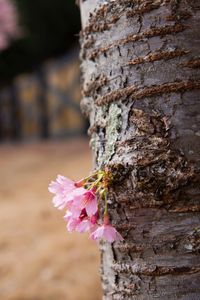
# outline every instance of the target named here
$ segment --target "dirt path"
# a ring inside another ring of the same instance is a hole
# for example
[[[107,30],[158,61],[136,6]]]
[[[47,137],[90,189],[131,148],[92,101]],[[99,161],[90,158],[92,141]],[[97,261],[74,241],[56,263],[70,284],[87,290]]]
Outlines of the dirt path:
[[[82,140],[76,140],[67,142],[49,142],[41,144],[11,146],[7,145],[0,146],[0,201],[1,205],[0,214],[0,300],[101,300],[101,290],[98,276],[99,260],[96,244],[88,239],[87,235],[71,234],[67,233],[62,217],[63,213],[53,208],[51,202],[51,196],[47,190],[48,184],[59,173],[77,179],[87,174],[90,169],[91,156],[88,149],[88,141]]]

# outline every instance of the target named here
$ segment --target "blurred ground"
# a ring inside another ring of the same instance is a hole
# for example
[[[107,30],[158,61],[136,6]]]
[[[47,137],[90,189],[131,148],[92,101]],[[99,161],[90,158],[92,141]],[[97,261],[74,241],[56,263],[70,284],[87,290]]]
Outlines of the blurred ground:
[[[67,233],[62,217],[63,213],[52,207],[51,200],[51,194],[48,193],[47,188],[50,181],[60,174],[76,179],[86,176],[91,167],[91,158],[88,148],[88,140],[71,140],[67,142],[50,142],[28,145],[3,145],[0,149],[0,202],[1,206],[0,213],[0,300],[99,300],[101,296],[101,290],[98,276],[99,262],[99,257],[96,244],[88,239],[88,235],[72,234]]]

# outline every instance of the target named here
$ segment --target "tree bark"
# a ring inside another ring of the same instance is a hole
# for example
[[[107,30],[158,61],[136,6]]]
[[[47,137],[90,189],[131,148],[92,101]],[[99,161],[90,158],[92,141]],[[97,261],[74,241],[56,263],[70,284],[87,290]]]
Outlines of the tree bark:
[[[90,123],[91,146],[93,150],[95,168],[109,167],[115,175],[117,182],[109,191],[109,210],[112,221],[124,238],[124,243],[101,243],[101,271],[104,299],[163,299],[182,299],[195,300],[200,299],[200,132],[200,101],[199,97],[200,81],[200,58],[199,54],[200,40],[199,20],[200,16],[200,0],[117,0],[82,0],[80,3],[82,22],[81,42],[82,46],[81,54],[82,62],[82,109],[85,115],[89,117]]]

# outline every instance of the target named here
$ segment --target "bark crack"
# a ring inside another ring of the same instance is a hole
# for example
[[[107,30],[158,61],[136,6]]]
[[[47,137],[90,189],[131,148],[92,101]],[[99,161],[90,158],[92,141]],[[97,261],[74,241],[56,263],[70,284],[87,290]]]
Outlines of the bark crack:
[[[172,58],[179,57],[185,55],[189,53],[190,52],[185,50],[179,49],[175,49],[177,50],[165,51],[161,51],[155,52],[143,57],[139,57],[133,60],[128,62],[125,66],[129,65],[136,65],[141,64],[147,62],[152,62],[161,60],[165,59],[164,60],[174,59]]]
[[[192,81],[194,80],[186,80],[188,81],[183,81],[177,82],[167,83],[160,85],[151,86],[142,88],[138,88],[134,86],[132,86],[109,93],[106,95],[96,100],[95,103],[96,105],[100,106],[114,102],[119,100],[122,98],[126,98],[130,96],[131,96],[132,99],[136,100],[141,99],[146,97],[150,97],[163,94],[174,93],[183,92],[191,90],[200,89],[200,80]]]
[[[194,59],[193,59],[183,63],[182,66],[190,68],[195,68],[193,69],[198,68],[200,67],[200,59],[198,58]]]
[[[160,266],[153,264],[147,263],[144,261],[138,259],[138,263],[136,259],[133,263],[117,263],[117,262],[112,265],[112,268],[118,273],[130,273],[134,275],[158,276],[163,276],[171,274],[172,275],[179,274],[179,275],[188,273],[190,274],[199,273],[200,271],[200,266],[194,266],[196,267],[190,266],[178,266],[180,267],[172,266]]]
[[[152,28],[141,33],[137,34],[131,34],[126,37],[127,38],[120,39],[106,46],[101,47],[92,51],[92,52],[87,54],[88,59],[94,60],[97,56],[108,51],[109,50],[119,46],[125,45],[125,44],[138,41],[143,40],[146,38],[150,38],[154,37],[159,36],[163,37],[169,34],[173,34],[178,33],[183,31],[187,28],[186,26],[179,23],[178,23],[174,25],[167,25],[159,27]]]

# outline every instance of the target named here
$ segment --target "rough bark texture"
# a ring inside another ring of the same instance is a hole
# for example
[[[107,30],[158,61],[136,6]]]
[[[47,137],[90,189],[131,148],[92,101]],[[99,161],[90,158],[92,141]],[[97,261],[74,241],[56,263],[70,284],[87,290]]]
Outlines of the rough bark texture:
[[[199,97],[200,83],[200,58],[199,54],[200,40],[199,22],[200,18],[200,0],[120,0],[116,1],[84,0],[80,1],[83,29],[81,33],[82,51],[83,94],[82,107],[83,111],[90,121],[91,146],[93,150],[95,168],[101,168],[108,164],[119,180],[109,192],[109,209],[112,221],[124,237],[124,242],[111,244],[100,243],[102,262],[102,280],[105,299],[163,299],[200,300],[200,140],[200,101]]]

